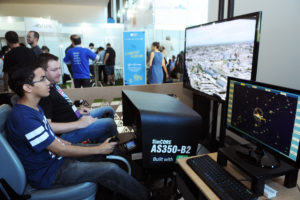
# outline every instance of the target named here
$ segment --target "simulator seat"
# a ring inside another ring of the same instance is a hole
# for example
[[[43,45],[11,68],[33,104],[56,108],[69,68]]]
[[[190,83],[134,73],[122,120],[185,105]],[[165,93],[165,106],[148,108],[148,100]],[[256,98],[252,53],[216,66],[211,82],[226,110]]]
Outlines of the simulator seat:
[[[6,120],[11,109],[9,105],[4,104],[0,106],[0,164],[0,179],[5,180],[8,184],[17,194],[9,194],[12,195],[16,195],[9,198],[14,199],[51,200],[71,199],[74,200],[91,200],[95,199],[96,194],[97,190],[97,184],[89,182],[79,184],[70,186],[50,189],[42,190],[35,189],[26,183],[26,177],[24,169],[18,157],[12,148],[7,141],[5,135],[5,131],[4,129]],[[2,188],[0,185],[0,190],[4,189],[2,184]],[[6,189],[6,193],[8,192]]]

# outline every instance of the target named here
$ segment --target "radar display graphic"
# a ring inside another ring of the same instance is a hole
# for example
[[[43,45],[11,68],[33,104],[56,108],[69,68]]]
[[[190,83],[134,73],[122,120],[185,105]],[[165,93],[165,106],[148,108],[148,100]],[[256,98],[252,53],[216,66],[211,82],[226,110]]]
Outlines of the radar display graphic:
[[[240,130],[258,140],[289,156],[292,134],[286,134],[293,132],[298,99],[282,94],[270,92],[266,92],[266,90],[254,88],[244,85],[238,84],[234,84],[233,101],[231,120],[231,126]]]

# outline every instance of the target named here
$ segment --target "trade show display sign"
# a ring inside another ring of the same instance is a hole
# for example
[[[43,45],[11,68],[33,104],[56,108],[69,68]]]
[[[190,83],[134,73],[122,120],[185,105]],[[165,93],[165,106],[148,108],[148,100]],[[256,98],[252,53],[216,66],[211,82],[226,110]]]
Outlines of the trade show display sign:
[[[35,18],[27,17],[24,19],[25,23],[25,27],[27,31],[32,30],[34,30],[38,32],[59,33],[61,32],[61,24],[54,20],[42,18]]]
[[[146,57],[145,36],[145,32],[123,32],[124,62],[124,84],[127,85],[145,85],[146,83]]]

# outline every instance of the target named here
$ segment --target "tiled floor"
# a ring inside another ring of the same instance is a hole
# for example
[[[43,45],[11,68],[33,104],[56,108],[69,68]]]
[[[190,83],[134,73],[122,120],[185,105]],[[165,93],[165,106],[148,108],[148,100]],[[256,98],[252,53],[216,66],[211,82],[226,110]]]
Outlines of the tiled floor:
[[[93,108],[101,107],[106,106],[111,106],[115,111],[115,116],[114,118],[116,123],[118,127],[118,130],[119,134],[125,133],[134,132],[133,128],[125,126],[123,126],[123,115],[122,110],[123,112],[122,105],[122,101],[118,100],[119,101],[105,102],[107,101],[96,103],[94,103],[90,106]]]

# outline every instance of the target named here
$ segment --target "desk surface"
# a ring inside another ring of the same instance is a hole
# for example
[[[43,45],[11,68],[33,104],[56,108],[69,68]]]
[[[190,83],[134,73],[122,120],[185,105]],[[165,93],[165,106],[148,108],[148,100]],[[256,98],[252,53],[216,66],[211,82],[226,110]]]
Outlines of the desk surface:
[[[299,200],[300,198],[300,192],[297,186],[293,188],[289,189],[284,187],[283,185],[284,179],[283,177],[279,177],[271,180],[267,180],[266,183],[268,185],[272,188],[278,191],[276,198],[273,199],[277,200]],[[187,165],[186,160],[190,158],[183,158],[178,160],[178,162],[180,166],[186,174],[187,174],[200,190],[207,198],[207,199],[214,200],[220,200],[220,198],[207,186],[205,182],[204,183],[195,172]],[[236,178],[239,180],[248,180],[247,176],[245,175],[238,169],[229,162],[228,161],[228,165],[224,168],[228,171]],[[217,160],[217,153],[210,153],[212,154],[207,154],[215,160]],[[250,185],[250,182],[248,181],[243,181],[242,183],[246,185],[249,189]],[[258,199],[261,200],[266,200],[267,198],[263,196]],[[300,175],[299,173],[297,183],[300,184]]]

